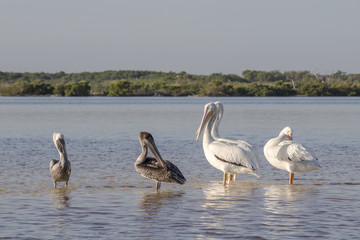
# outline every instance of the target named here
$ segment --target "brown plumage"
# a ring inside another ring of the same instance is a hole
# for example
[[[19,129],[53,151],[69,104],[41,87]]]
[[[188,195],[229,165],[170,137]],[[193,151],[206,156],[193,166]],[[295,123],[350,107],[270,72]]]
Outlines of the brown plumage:
[[[142,147],[142,152],[135,162],[134,166],[137,172],[141,174],[144,177],[156,181],[156,189],[159,190],[160,188],[161,182],[174,182],[180,184],[184,184],[186,180],[181,172],[174,164],[167,160],[163,160],[157,148],[153,138],[151,134],[146,132],[139,132],[139,140]],[[148,149],[151,151],[155,158],[147,157]]]
[[[50,172],[52,179],[54,183],[54,188],[56,188],[57,182],[65,182],[66,187],[67,187],[71,172],[71,165],[69,160],[68,159],[66,150],[65,141],[63,134],[59,133],[54,133],[53,136],[53,141],[60,155],[60,160],[52,160],[51,159],[49,169],[50,167]]]

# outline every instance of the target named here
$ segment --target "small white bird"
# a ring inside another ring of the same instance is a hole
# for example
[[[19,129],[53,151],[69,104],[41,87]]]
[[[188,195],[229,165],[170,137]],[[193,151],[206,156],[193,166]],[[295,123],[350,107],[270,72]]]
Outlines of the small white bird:
[[[227,181],[227,174],[240,174],[245,173],[254,174],[257,169],[257,165],[252,158],[253,154],[249,148],[242,148],[232,143],[221,141],[216,140],[211,136],[211,132],[212,128],[217,116],[217,109],[214,103],[209,103],[205,105],[203,117],[199,128],[196,133],[196,141],[197,141],[204,128],[203,145],[204,152],[207,159],[211,165],[220,170],[224,173],[223,184],[225,185]]]
[[[291,127],[285,127],[280,133],[278,137],[273,138],[268,141],[264,147],[264,154],[269,163],[275,167],[289,172],[289,184],[293,184],[294,178],[294,173],[308,172],[320,169],[320,165],[315,155],[302,145],[294,142],[292,140],[293,133]],[[287,141],[285,137],[288,139]]]

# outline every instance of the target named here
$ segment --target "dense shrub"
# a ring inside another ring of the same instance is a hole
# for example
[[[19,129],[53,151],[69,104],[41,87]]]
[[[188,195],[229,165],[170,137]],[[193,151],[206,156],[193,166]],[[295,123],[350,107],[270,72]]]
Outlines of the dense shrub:
[[[133,92],[131,88],[131,82],[127,80],[123,79],[121,80],[115,81],[110,84],[108,96],[130,96],[134,93]]]
[[[53,86],[48,83],[46,83],[40,80],[35,80],[30,83],[30,90],[29,94],[32,95],[49,95],[53,94],[54,88]]]
[[[72,73],[68,74],[64,72],[52,73],[26,73],[0,72],[0,95],[11,96],[39,95],[80,96],[98,95],[107,96],[187,96],[191,95],[210,96],[292,96],[296,95],[313,96],[360,96],[360,74],[347,74],[341,71],[328,75],[313,74],[308,71],[289,71],[282,73],[278,71],[270,71],[244,70],[242,75],[215,73],[208,75],[199,75],[189,74],[183,71],[178,73],[173,72],[135,71],[112,71]]]
[[[90,92],[90,87],[88,82],[83,80],[83,81],[69,83],[65,84],[64,89],[64,95],[67,96],[89,96]]]

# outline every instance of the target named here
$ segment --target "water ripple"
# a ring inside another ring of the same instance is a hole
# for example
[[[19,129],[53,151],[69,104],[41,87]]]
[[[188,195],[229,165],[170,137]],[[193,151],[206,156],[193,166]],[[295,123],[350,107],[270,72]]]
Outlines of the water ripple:
[[[52,98],[51,102],[45,103],[43,99],[8,99],[0,105],[0,113],[2,117],[0,144],[0,212],[0,239],[207,239],[357,239],[360,223],[358,205],[360,199],[359,162],[359,139],[360,98],[221,98],[226,109],[221,130],[224,136],[235,136],[251,142],[259,152],[262,178],[258,179],[251,175],[239,175],[237,181],[228,186],[222,186],[222,173],[208,164],[200,142],[194,143],[194,133],[200,121],[203,104],[219,98],[156,98],[125,98],[98,99],[94,98]],[[292,187],[288,185],[288,173],[274,168],[268,164],[262,154],[264,143],[284,126],[292,124],[296,134],[294,139],[312,146],[319,158],[323,170],[295,175],[295,183]],[[155,182],[138,175],[133,165],[141,150],[136,134],[143,129],[153,133],[162,156],[176,164],[188,180],[184,185],[163,183],[160,192],[155,191]],[[68,188],[61,184],[54,190],[48,168],[50,159],[57,158],[58,154],[50,138],[55,129],[63,132],[66,138],[68,154],[73,169]],[[149,121],[143,121],[145,115]]]

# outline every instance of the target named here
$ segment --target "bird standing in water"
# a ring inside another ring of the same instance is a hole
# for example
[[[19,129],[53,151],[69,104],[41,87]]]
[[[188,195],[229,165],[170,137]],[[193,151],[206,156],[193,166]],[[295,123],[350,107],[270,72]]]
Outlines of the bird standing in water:
[[[275,167],[289,172],[289,184],[293,184],[294,178],[294,173],[308,172],[320,169],[321,168],[317,158],[314,154],[310,152],[307,148],[300,144],[292,142],[293,130],[289,127],[285,127],[278,136],[269,140],[264,147],[264,154],[269,163]]]
[[[256,153],[255,150],[252,145],[242,140],[238,140],[220,137],[219,132],[219,126],[223,116],[224,110],[223,104],[218,101],[214,102],[214,103],[217,109],[217,116],[213,125],[213,127],[211,131],[211,136],[217,141],[224,142],[237,145],[239,148],[243,149],[247,152],[249,156],[248,157],[256,164],[256,168],[260,167],[259,166],[258,163],[259,161]],[[229,180],[231,180],[235,181],[236,179],[236,174],[229,174]]]
[[[158,150],[154,140],[151,134],[146,132],[139,132],[139,141],[142,148],[142,152],[134,164],[135,169],[139,173],[144,177],[156,181],[156,190],[160,190],[161,182],[174,182],[180,184],[184,184],[186,180],[181,172],[174,164],[167,160],[163,160]],[[155,158],[149,157],[147,156],[148,152],[148,148]]]
[[[50,167],[50,172],[52,179],[54,183],[54,188],[56,188],[57,184],[57,182],[65,182],[65,186],[68,187],[68,183],[71,172],[71,165],[69,160],[68,159],[66,149],[65,140],[63,134],[59,133],[54,133],[53,136],[53,141],[60,155],[60,160],[52,160],[51,159],[49,169]]]
[[[254,159],[254,155],[252,151],[249,147],[243,146],[229,142],[222,141],[214,139],[211,133],[212,129],[217,117],[217,106],[213,103],[209,103],[205,105],[202,120],[199,128],[196,133],[196,141],[198,140],[203,130],[204,130],[203,143],[203,148],[205,156],[211,165],[223,172],[223,184],[226,185],[227,181],[227,174],[242,174],[244,173],[253,174],[258,170],[257,163],[257,159]],[[228,181],[230,184],[230,176]]]

